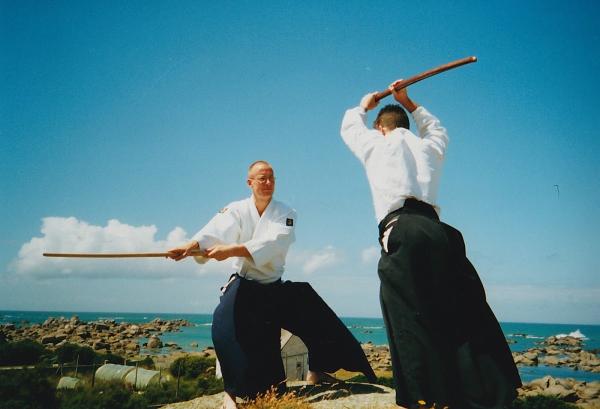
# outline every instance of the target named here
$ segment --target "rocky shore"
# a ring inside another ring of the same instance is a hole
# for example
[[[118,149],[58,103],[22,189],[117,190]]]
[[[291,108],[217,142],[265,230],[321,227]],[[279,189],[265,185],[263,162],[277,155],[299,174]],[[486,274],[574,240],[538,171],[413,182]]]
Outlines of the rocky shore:
[[[141,345],[149,349],[155,349],[167,346],[175,350],[181,348],[175,344],[164,345],[159,337],[163,333],[179,331],[181,327],[194,325],[184,319],[164,320],[156,318],[150,322],[141,324],[132,324],[124,322],[118,323],[114,320],[101,320],[89,322],[83,322],[76,315],[68,319],[64,317],[51,317],[41,324],[37,324],[18,326],[14,324],[5,324],[0,326],[0,336],[11,342],[23,340],[33,340],[39,342],[49,349],[53,350],[67,343],[73,343],[90,347],[94,350],[101,353],[111,353],[127,357],[132,357],[138,355],[141,348],[139,342],[139,338],[148,338],[148,342]]]
[[[361,345],[366,356],[371,366],[376,373],[386,372],[390,372],[392,370],[391,363],[391,359],[388,345],[375,345],[370,342],[368,342]]]
[[[174,359],[185,354],[176,343],[163,344],[160,337],[163,333],[180,331],[181,327],[194,325],[184,319],[164,320],[158,318],[143,324],[118,323],[114,320],[102,320],[83,322],[76,315],[70,318],[58,317],[51,317],[41,324],[24,325],[6,324],[0,325],[0,337],[11,342],[23,340],[36,340],[52,351],[67,343],[74,343],[84,346],[88,346],[100,353],[112,353],[129,358],[139,355],[141,347],[156,351],[155,362],[158,366],[165,367]],[[553,336],[546,339],[525,351],[512,353],[516,364],[520,366],[534,366],[541,365],[557,367],[568,367],[575,370],[596,373],[600,373],[600,361],[597,351],[585,351],[582,339],[570,336],[557,337]],[[588,382],[546,376],[527,383],[519,390],[519,397],[542,395],[553,396],[586,409],[600,409],[600,381]],[[319,397],[306,398],[316,407],[339,408],[362,408],[368,402],[369,407],[378,408],[393,404],[393,390],[378,385],[362,386],[348,382],[339,384],[328,391],[319,392]],[[361,345],[372,367],[379,376],[391,376],[391,361],[389,349],[386,345],[375,345],[369,342]],[[200,397],[192,401],[169,405],[174,409],[212,407],[215,401],[220,401],[221,397]],[[200,352],[204,356],[214,356],[214,350],[210,349]],[[161,347],[169,347],[169,355],[159,355]],[[140,345],[141,338],[147,338],[148,342]]]
[[[557,367],[568,367],[575,370],[596,373],[600,373],[600,360],[596,351],[587,351],[583,349],[583,339],[570,336],[560,337],[552,336],[547,338],[536,346],[525,351],[512,353],[514,359],[517,366],[534,366],[541,365]],[[546,376],[524,384],[519,391],[519,397],[543,395],[554,396],[566,402],[573,403],[582,408],[591,409],[600,409],[600,381],[590,382],[577,381],[571,378],[555,378]],[[371,343],[361,344],[372,367],[379,375],[391,372],[391,362],[389,350],[386,345],[375,345]],[[350,404],[346,408],[361,407],[357,403],[354,407]]]
[[[600,408],[600,381],[592,382],[580,382],[570,378],[555,378],[548,376],[532,381],[523,385],[519,392],[520,397],[534,396],[543,395],[552,396],[564,401],[575,404],[580,408],[589,409],[595,409]]]
[[[600,373],[600,360],[595,351],[587,351],[583,350],[583,343],[582,339],[570,336],[560,337],[553,336],[546,339],[535,347],[522,352],[513,352],[513,359],[518,366],[532,366],[543,365],[557,367],[569,367],[575,370]]]
[[[585,371],[595,373],[600,373],[600,359],[596,351],[587,351],[583,349],[583,341],[579,338],[569,336],[563,337],[559,337],[551,336],[538,344],[537,346],[521,352],[512,352],[513,358],[517,366],[534,366],[541,365],[557,367],[568,367],[580,371]],[[388,347],[385,345],[375,345],[369,342],[361,345],[372,367],[376,371],[391,371],[391,361]]]

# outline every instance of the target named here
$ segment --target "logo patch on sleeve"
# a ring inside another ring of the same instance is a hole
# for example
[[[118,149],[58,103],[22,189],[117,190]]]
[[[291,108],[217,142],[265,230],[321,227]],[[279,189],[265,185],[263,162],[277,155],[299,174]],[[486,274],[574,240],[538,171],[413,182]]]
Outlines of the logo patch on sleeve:
[[[293,226],[294,222],[293,219],[289,218],[287,218],[286,221],[286,226]]]
[[[222,208],[221,211],[220,209],[218,213],[224,213],[229,209],[226,207],[224,208]]]

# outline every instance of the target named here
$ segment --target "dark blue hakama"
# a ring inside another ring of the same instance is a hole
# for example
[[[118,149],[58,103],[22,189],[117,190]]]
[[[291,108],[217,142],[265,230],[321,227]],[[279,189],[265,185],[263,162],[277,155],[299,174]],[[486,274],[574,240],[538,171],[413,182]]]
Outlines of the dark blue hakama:
[[[284,328],[302,339],[308,349],[310,370],[330,373],[340,369],[364,373],[370,380],[375,380],[375,376],[360,345],[347,328],[308,283],[300,282],[280,281],[270,284],[262,284],[237,276],[227,287],[213,316],[212,337],[216,352],[220,362],[226,391],[235,396],[253,398],[275,386],[280,391],[285,389],[285,375],[280,352],[280,329]]]

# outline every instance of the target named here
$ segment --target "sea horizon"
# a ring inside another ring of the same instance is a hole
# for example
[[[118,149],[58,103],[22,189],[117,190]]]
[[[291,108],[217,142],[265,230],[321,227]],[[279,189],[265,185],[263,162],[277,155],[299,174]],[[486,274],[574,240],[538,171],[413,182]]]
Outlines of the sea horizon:
[[[50,310],[24,309],[20,310],[12,309],[0,309],[0,324],[3,314],[12,312],[17,313],[21,312],[34,313],[53,313],[72,314],[86,313],[87,314],[119,314],[123,315],[138,314],[146,314],[150,315],[155,314],[160,314],[175,315],[179,314],[188,315],[212,315],[212,312],[181,312],[165,311],[161,312],[153,311],[134,311],[84,310]],[[504,324],[531,324],[554,325],[570,325],[593,326],[600,326],[600,323],[578,322],[563,322],[537,321],[499,320],[499,323]],[[338,317],[343,318],[370,319],[379,319],[383,320],[382,316],[367,316],[345,315],[338,315]]]

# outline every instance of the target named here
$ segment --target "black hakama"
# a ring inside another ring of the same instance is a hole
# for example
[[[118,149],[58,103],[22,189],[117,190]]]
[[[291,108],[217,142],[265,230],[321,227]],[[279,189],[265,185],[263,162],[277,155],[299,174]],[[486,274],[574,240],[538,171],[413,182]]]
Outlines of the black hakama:
[[[380,224],[380,241],[386,225],[396,218],[387,243],[387,253],[383,250],[377,271],[381,280],[380,300],[388,336],[395,382],[397,404],[408,407],[421,400],[430,405],[434,403],[462,409],[481,408],[502,408],[516,397],[516,389],[522,384],[502,331],[486,301],[484,289],[475,269],[466,257],[464,241],[459,231],[440,221],[434,209],[425,203],[409,199],[403,208],[388,215]]]
[[[285,376],[280,351],[280,329],[284,328],[302,339],[308,349],[310,371],[334,373],[338,369],[361,372],[373,381],[375,376],[360,345],[347,328],[308,283],[300,282],[278,281],[271,284],[261,284],[237,276],[227,287],[213,315],[212,338],[221,367],[225,390],[235,396],[253,398],[275,386],[280,391],[285,389]]]

